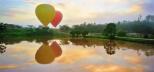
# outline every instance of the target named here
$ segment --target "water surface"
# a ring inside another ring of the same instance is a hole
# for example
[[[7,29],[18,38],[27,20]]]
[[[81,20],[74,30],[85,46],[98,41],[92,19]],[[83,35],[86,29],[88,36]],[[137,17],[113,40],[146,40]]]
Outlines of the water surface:
[[[46,40],[42,41],[32,40],[33,41],[24,40],[16,42],[17,41],[9,41],[1,43],[0,48],[0,72],[154,72],[154,45],[150,45],[134,43],[121,41],[115,41],[96,39],[53,39],[51,40]]]

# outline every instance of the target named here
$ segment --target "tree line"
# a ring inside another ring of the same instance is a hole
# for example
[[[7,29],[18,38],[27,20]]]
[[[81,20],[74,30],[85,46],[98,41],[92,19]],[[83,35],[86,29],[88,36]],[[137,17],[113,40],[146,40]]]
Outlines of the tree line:
[[[0,32],[1,36],[4,35],[19,36],[17,35],[22,36],[20,35],[25,36],[33,36],[37,35],[35,36],[42,35],[51,35],[52,36],[54,31],[52,31],[54,30],[49,28],[49,27],[38,26],[40,27],[35,27],[31,25],[27,26],[28,27],[24,27],[17,25],[10,24],[4,23],[0,23],[0,29],[1,31]]]
[[[73,37],[86,37],[88,35],[100,35],[100,34],[104,36],[112,37],[117,36],[128,36],[133,37],[148,38],[154,38],[154,17],[153,15],[149,15],[147,16],[146,17],[146,18],[142,20],[140,19],[132,21],[121,21],[120,23],[120,21],[116,23],[111,23],[101,24],[91,23],[87,23],[85,22],[79,25],[74,25],[71,27],[70,27],[66,25],[60,26],[60,28],[59,29],[64,32],[68,33]]]
[[[40,27],[35,27],[31,25],[24,27],[17,25],[4,23],[0,23],[0,36],[32,36],[53,36],[54,34],[65,35],[63,34],[70,35],[72,37],[79,37],[96,36],[106,36],[112,38],[114,38],[116,36],[121,36],[125,37],[128,36],[132,37],[149,38],[154,38],[154,17],[153,15],[149,15],[144,19],[140,19],[132,21],[123,21],[115,23],[98,24],[94,23],[88,23],[84,22],[84,23],[78,25],[74,25],[70,27],[66,25],[63,25],[58,28],[60,29],[53,29],[48,27],[38,26]]]

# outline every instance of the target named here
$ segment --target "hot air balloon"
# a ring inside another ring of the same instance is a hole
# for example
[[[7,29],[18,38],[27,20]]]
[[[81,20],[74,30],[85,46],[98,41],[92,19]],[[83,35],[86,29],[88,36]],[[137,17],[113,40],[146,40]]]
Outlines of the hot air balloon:
[[[56,12],[55,11],[54,7],[48,4],[41,4],[37,6],[35,12],[37,17],[44,26],[47,26],[55,17]]]
[[[60,11],[56,11],[54,19],[51,21],[52,24],[55,28],[61,21],[63,16],[61,12]]]

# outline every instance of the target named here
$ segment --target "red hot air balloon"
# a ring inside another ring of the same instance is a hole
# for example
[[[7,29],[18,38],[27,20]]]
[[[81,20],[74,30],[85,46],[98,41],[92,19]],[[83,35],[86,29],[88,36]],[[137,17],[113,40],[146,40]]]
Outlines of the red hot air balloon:
[[[56,27],[61,21],[63,16],[61,12],[60,11],[56,11],[55,17],[54,18],[51,22],[54,27]]]

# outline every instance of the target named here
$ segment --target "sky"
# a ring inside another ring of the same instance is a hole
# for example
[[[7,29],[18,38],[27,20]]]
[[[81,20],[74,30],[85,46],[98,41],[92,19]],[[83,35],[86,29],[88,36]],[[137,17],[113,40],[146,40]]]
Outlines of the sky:
[[[144,17],[147,15],[151,14],[152,16],[154,13],[154,0],[0,0],[0,22],[15,24],[23,26],[31,25],[36,26],[42,25],[40,21],[37,18],[35,14],[35,8],[40,4],[49,4],[55,7],[55,9],[61,11],[63,15],[63,18],[60,24],[58,25],[66,25],[70,26],[83,23],[84,22],[91,23],[102,24],[112,22],[116,22],[126,20],[137,20],[140,14],[141,15]]]

